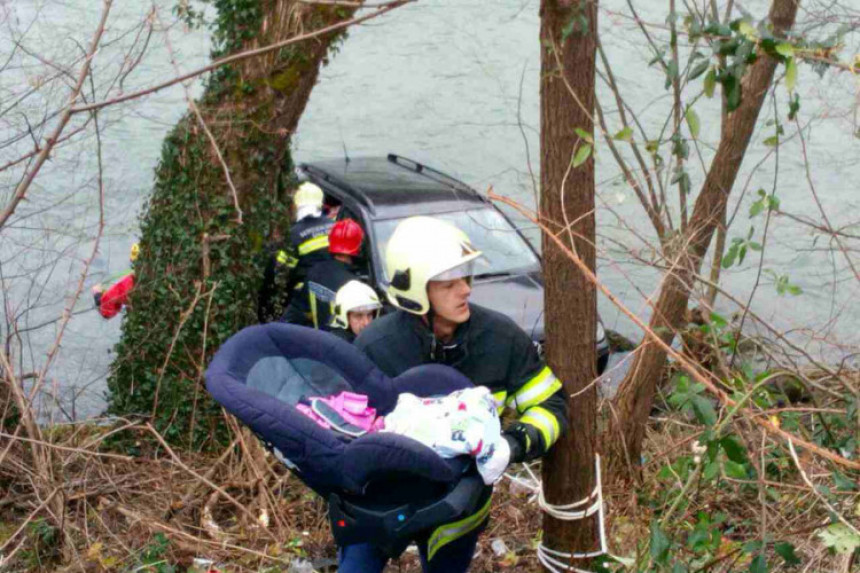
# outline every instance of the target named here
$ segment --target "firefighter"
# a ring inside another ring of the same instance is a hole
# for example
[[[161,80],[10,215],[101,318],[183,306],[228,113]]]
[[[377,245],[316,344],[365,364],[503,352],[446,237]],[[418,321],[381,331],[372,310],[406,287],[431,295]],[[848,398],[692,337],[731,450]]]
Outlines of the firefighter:
[[[273,319],[277,312],[275,307],[279,299],[283,309],[287,307],[293,295],[300,291],[308,271],[313,265],[329,258],[328,249],[328,234],[334,222],[323,214],[324,195],[321,187],[307,181],[299,186],[293,198],[296,216],[295,221],[290,228],[289,243],[274,249],[267,263],[258,299],[258,320],[263,323]]]
[[[102,317],[106,319],[110,319],[119,314],[123,307],[127,306],[129,296],[134,286],[134,270],[129,270],[114,279],[111,285],[105,289],[104,284],[97,284],[92,288],[92,292],[95,306]],[[129,259],[132,264],[137,260],[140,252],[140,248],[138,243],[134,243],[131,248]]]
[[[510,463],[527,461],[544,455],[567,428],[567,402],[561,383],[539,356],[529,336],[507,317],[499,313],[470,303],[471,279],[483,253],[473,247],[465,233],[449,223],[431,217],[412,217],[400,222],[387,244],[386,267],[389,284],[387,291],[388,299],[398,310],[374,321],[361,332],[355,342],[387,376],[395,376],[420,364],[439,363],[452,366],[470,378],[474,384],[489,387],[501,409],[509,407],[518,419],[503,432],[511,451]],[[489,513],[488,502],[469,518],[440,527],[418,547],[424,571],[444,571],[452,573],[466,571],[473,556],[478,535],[486,524]],[[340,548],[341,573],[382,571],[386,560],[383,553],[371,545],[363,544]]]
[[[340,288],[352,280],[357,280],[354,263],[360,252],[364,238],[364,232],[358,223],[351,219],[342,219],[333,225],[327,239],[328,252],[331,258],[318,263],[309,270],[301,290],[292,300],[282,320],[290,323],[303,325],[324,330],[331,330],[335,301],[335,295]]]
[[[335,307],[334,318],[332,322],[331,332],[349,342],[354,342],[356,336],[368,326],[380,313],[382,306],[376,292],[369,286],[358,280],[353,280],[348,282],[337,291],[335,297]]]

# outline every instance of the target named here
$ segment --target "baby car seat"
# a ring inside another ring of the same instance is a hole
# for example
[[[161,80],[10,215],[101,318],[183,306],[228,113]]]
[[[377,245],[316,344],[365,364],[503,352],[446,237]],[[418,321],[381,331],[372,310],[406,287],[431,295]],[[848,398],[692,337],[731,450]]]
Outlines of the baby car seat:
[[[445,544],[453,521],[461,529],[482,526],[488,511],[492,488],[484,485],[472,459],[467,456],[446,459],[409,437],[383,432],[353,436],[320,426],[295,408],[300,401],[315,396],[333,396],[345,390],[364,395],[379,415],[386,415],[395,407],[399,393],[410,393],[423,397],[442,395],[473,385],[466,377],[454,369],[440,365],[422,365],[391,379],[383,373],[357,348],[331,334],[295,325],[275,323],[248,327],[228,339],[216,353],[206,373],[207,388],[218,403],[252,429],[262,442],[310,488],[329,501],[329,518],[335,540],[341,546],[358,543],[372,543],[396,558],[412,540],[430,539],[430,543]]]

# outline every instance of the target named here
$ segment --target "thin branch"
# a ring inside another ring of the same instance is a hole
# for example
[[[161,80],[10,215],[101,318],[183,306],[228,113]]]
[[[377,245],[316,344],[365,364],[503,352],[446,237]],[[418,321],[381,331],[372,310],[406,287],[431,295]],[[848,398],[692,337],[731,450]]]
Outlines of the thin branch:
[[[378,17],[403,5],[414,2],[418,0],[396,0],[381,5],[376,10],[370,14],[328,26],[312,32],[294,37],[268,46],[246,51],[220,59],[206,66],[148,88],[103,101],[72,108],[71,113],[78,113],[93,110],[138,98],[161,90],[214,70],[225,65],[275,51],[287,46],[306,40],[319,37]]]
[[[706,377],[698,367],[687,358],[674,349],[637,316],[628,309],[596,276],[588,267],[586,263],[572,251],[548,228],[546,224],[514,200],[489,192],[488,198],[512,207],[541,228],[543,231],[576,266],[608,299],[615,306],[641,329],[648,339],[674,360],[693,378],[702,384],[727,407],[736,407],[736,402],[723,390]],[[860,462],[848,459],[805,440],[796,437],[764,418],[748,414],[744,411],[744,415],[754,423],[765,429],[769,434],[779,437],[786,441],[793,440],[810,451],[839,465],[854,469],[860,469]]]
[[[36,159],[34,164],[18,187],[9,203],[0,214],[0,228],[1,230],[24,196],[54,147],[66,125],[75,111],[73,107],[79,96],[90,69],[92,60],[98,48],[99,43],[104,30],[113,0],[103,0],[103,8],[100,22],[93,37],[87,55],[81,68],[77,82],[70,95],[69,101],[60,118],[57,125]]]

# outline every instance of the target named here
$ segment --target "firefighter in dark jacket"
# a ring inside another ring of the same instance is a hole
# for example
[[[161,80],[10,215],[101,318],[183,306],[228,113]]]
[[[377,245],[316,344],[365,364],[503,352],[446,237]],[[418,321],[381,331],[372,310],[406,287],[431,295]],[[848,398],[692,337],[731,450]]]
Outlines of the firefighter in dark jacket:
[[[352,280],[358,280],[353,265],[361,250],[364,234],[359,224],[351,219],[344,219],[334,224],[327,239],[328,251],[331,258],[318,263],[309,270],[300,292],[293,297],[283,320],[290,323],[308,326],[326,331],[331,329],[335,303],[335,295],[340,288]]]
[[[567,402],[561,383],[539,356],[529,336],[507,317],[494,311],[469,303],[472,276],[481,256],[463,232],[445,221],[428,217],[411,217],[400,223],[389,240],[386,255],[389,300],[398,310],[374,321],[360,333],[355,343],[390,377],[422,364],[440,363],[452,366],[470,378],[474,384],[489,387],[501,411],[505,407],[513,409],[518,419],[503,432],[510,447],[512,464],[543,456],[567,428]],[[489,511],[488,504],[469,519],[441,526],[419,549],[425,571],[465,572],[473,555],[478,534],[486,522]],[[385,563],[385,557],[370,544],[341,548],[341,571],[381,571]],[[435,555],[428,563],[427,555]]]
[[[380,313],[382,306],[377,293],[369,286],[359,280],[353,280],[348,282],[339,289],[335,296],[335,309],[330,332],[351,343],[355,341],[356,336],[368,326]]]
[[[275,318],[277,301],[281,303],[281,308],[286,308],[293,296],[301,290],[309,269],[318,263],[328,259],[328,235],[333,224],[332,220],[323,214],[324,194],[320,187],[310,182],[300,184],[293,198],[296,215],[295,222],[291,225],[288,244],[278,246],[272,250],[266,266],[258,299],[258,320],[263,323]]]

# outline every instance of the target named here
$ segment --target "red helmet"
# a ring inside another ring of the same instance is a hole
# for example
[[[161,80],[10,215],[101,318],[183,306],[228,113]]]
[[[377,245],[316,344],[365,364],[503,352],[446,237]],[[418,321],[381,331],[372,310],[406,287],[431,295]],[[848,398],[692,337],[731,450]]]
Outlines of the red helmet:
[[[360,251],[362,242],[364,238],[364,233],[360,225],[352,219],[342,219],[334,224],[329,233],[329,250],[331,254],[340,254],[352,256],[356,256]]]

